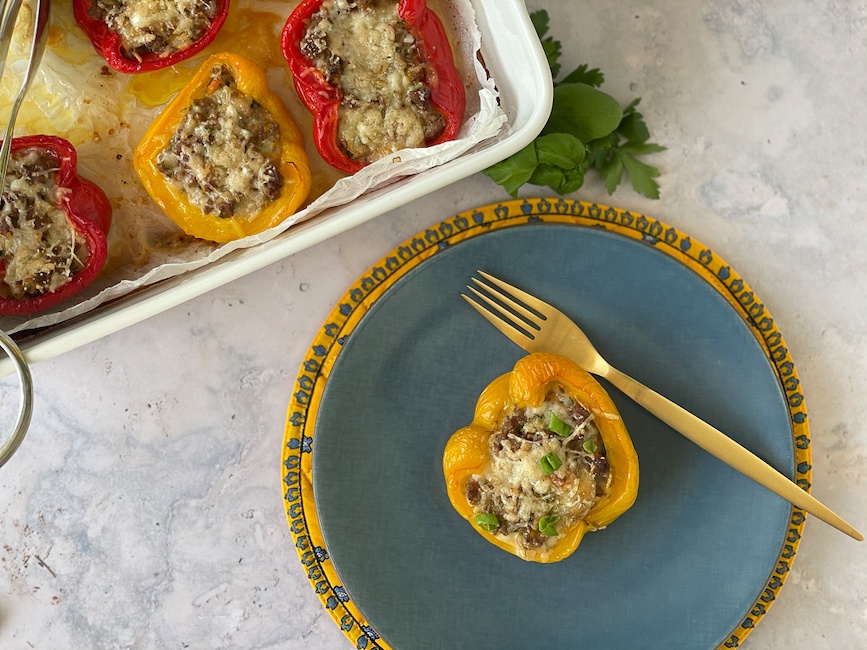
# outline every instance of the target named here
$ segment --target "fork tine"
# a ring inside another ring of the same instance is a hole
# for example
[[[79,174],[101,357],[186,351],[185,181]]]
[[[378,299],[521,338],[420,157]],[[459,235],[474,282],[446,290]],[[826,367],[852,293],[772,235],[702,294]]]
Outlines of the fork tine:
[[[545,316],[540,316],[538,313],[531,311],[511,297],[500,291],[498,289],[483,282],[476,277],[471,278],[474,283],[489,293],[497,298],[503,303],[522,316],[538,330],[540,327],[540,321],[546,320]],[[499,308],[499,304],[494,304],[495,307]],[[480,270],[479,273],[485,275]]]
[[[479,269],[478,273],[501,289],[508,292],[522,300],[525,304],[535,310],[547,320],[546,311],[555,310],[552,306],[530,294],[517,288]]]
[[[493,295],[503,300],[504,303],[514,308],[516,311],[525,316],[526,320],[522,320],[518,314],[510,311],[487,295],[473,287],[467,286],[469,290],[492,307],[513,324],[525,330],[529,333],[533,330],[538,331],[542,328],[534,319],[538,320],[538,317],[527,310],[520,305],[494,289],[477,281],[473,278],[480,287],[488,291]]]
[[[522,320],[517,316],[501,305],[473,287],[468,286],[467,288],[487,303],[501,314],[500,320],[507,322],[516,328],[524,332],[529,336],[532,336],[533,331],[539,332],[539,328],[533,326],[533,324]]]
[[[497,329],[514,343],[525,350],[532,344],[534,339],[526,333],[509,323],[505,321],[489,310],[466,295],[462,293],[461,295],[471,306]]]

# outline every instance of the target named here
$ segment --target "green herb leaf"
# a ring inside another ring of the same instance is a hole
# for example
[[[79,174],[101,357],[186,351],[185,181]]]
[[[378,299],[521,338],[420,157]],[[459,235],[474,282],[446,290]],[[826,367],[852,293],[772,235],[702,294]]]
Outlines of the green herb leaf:
[[[640,143],[630,141],[617,148],[620,152],[635,156],[636,155],[643,155],[665,151],[666,148],[657,144],[648,142]]]
[[[490,513],[476,514],[475,520],[477,525],[481,528],[491,533],[499,527],[499,521],[497,515]]]
[[[554,187],[561,185],[564,180],[564,174],[563,170],[551,165],[545,165],[539,164],[528,182],[534,185]]]
[[[605,165],[609,163],[614,149],[618,145],[620,140],[619,135],[615,132],[606,137],[594,140],[586,144],[587,152],[587,158],[591,166],[599,170]]]
[[[558,535],[555,525],[560,521],[561,517],[559,514],[551,513],[540,518],[539,523],[539,530],[545,535],[551,537]]]
[[[650,136],[649,130],[645,122],[642,114],[633,109],[639,100],[636,100],[631,106],[624,109],[624,115],[618,128],[618,133],[628,140],[629,142],[642,143],[646,142]]]
[[[563,437],[567,437],[573,432],[573,428],[562,420],[554,413],[552,411],[549,418],[548,428],[555,433]]]
[[[549,66],[552,74],[552,78],[556,78],[560,70],[560,65],[559,60],[562,50],[561,42],[555,40],[551,37],[546,37],[549,25],[549,17],[547,11],[543,10],[538,10],[530,14],[531,21],[542,45]]]
[[[564,174],[563,182],[557,187],[551,187],[553,189],[561,194],[566,194],[577,191],[583,184],[585,175],[588,165],[585,163],[574,169],[569,171]]]
[[[539,459],[543,475],[548,475],[556,471],[562,466],[562,461],[554,451]]]
[[[559,61],[561,53],[561,45],[558,41],[548,38],[541,41],[544,52],[548,63],[551,70],[552,78],[556,77],[559,73],[561,67]]]
[[[634,98],[624,109],[624,114],[628,114],[634,111],[639,104],[642,98]]]
[[[651,199],[659,199],[659,185],[654,179],[660,175],[659,170],[638,160],[634,156],[621,152],[618,156],[630,178],[631,184],[635,191]]]
[[[577,68],[562,79],[559,83],[583,83],[598,88],[604,83],[604,74],[597,68],[590,69],[587,64],[582,64]]]
[[[519,188],[530,180],[538,163],[534,143],[531,143],[513,155],[483,171],[483,173],[500,185],[514,198]]]
[[[540,164],[552,165],[564,170],[571,170],[583,161],[586,153],[585,145],[574,135],[567,133],[552,133],[538,137],[535,141],[535,147],[537,159]]]
[[[597,446],[595,442],[591,439],[586,439],[582,446],[584,450],[588,453],[595,453],[597,450]]]
[[[622,182],[625,172],[629,177],[634,190],[650,198],[659,198],[659,186],[655,179],[660,175],[659,170],[641,161],[637,157],[664,151],[664,147],[650,142],[650,133],[643,116],[637,109],[641,98],[635,98],[622,109],[614,98],[598,89],[606,79],[599,69],[583,63],[554,85],[554,102],[548,122],[537,140],[512,156],[483,171],[514,198],[522,185],[527,183],[549,187],[561,194],[569,194],[582,188],[587,169],[593,168],[599,173],[609,194],[613,193]],[[530,13],[531,21],[541,43],[554,80],[560,72],[561,43],[548,35],[550,17],[545,9]]]
[[[603,92],[587,84],[577,83],[573,84],[559,84],[554,90],[554,100],[552,110],[547,123],[543,130],[542,134],[559,133],[572,134],[584,143],[609,135],[618,127],[622,118],[622,109],[615,99]]]
[[[619,157],[613,155],[608,161],[602,164],[597,168],[605,184],[607,192],[612,195],[622,180],[623,169],[623,165]]]
[[[540,39],[546,36],[549,26],[549,16],[546,10],[542,9],[530,13],[530,20],[536,32]]]

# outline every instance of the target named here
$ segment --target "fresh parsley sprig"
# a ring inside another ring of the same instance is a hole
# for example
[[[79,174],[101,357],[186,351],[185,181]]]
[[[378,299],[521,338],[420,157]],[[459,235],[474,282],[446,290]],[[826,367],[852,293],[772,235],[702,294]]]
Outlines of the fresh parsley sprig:
[[[613,193],[627,174],[635,191],[649,198],[659,199],[658,169],[640,160],[640,156],[662,151],[666,148],[649,141],[650,134],[642,114],[636,109],[641,99],[635,99],[623,109],[613,97],[598,89],[605,82],[601,70],[583,64],[554,84],[554,96],[551,114],[540,136],[523,149],[482,172],[504,187],[512,197],[526,183],[549,187],[562,194],[574,192],[583,185],[586,172],[594,168],[602,179],[609,194]],[[547,35],[549,24],[548,11],[541,10],[531,13],[531,20],[539,37],[554,79],[558,77],[561,69],[560,58],[562,51],[560,42]]]

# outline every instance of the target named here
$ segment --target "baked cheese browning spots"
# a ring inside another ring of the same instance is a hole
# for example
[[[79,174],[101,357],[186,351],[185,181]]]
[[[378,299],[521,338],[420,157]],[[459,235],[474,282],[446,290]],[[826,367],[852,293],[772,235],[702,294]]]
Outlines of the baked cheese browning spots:
[[[188,48],[200,39],[210,27],[218,11],[218,3],[214,0],[92,0],[88,14],[91,18],[104,22],[108,28],[120,36],[123,55],[130,59],[140,60],[143,55],[153,53],[163,57]]]
[[[472,475],[466,486],[466,497],[476,513],[489,513],[497,516],[498,526],[494,534],[514,537],[524,548],[531,549],[554,546],[557,536],[540,531],[540,520],[547,515],[560,516],[556,528],[563,529],[585,518],[594,505],[610,490],[611,476],[602,439],[591,413],[560,388],[550,392],[539,407],[513,408],[505,411],[498,427],[489,438],[489,465],[482,473]],[[554,472],[545,474],[543,459],[554,453],[562,463]],[[567,426],[567,435],[561,435],[549,429],[552,413]]]
[[[416,41],[399,15],[397,0],[325,0],[320,8],[310,19],[300,46],[302,51],[325,77],[328,83],[342,90],[343,98],[338,109],[337,142],[349,157],[359,162],[370,162],[404,148],[419,147],[439,136],[445,128],[444,117],[429,103],[430,89],[425,82],[425,64],[420,58]]]
[[[280,128],[268,111],[258,102],[238,89],[233,74],[226,65],[214,65],[206,95],[193,101],[166,148],[157,157],[157,169],[188,197],[191,203],[206,213],[225,218],[236,216],[253,216],[269,203],[279,197],[285,179],[276,164],[280,151]]]
[[[82,236],[74,227],[60,207],[60,202],[65,191],[56,184],[58,162],[41,148],[29,148],[12,152],[7,171],[5,190],[0,201],[0,256],[3,268],[0,272],[0,297],[18,300],[55,292],[87,264],[88,257],[87,247]]]

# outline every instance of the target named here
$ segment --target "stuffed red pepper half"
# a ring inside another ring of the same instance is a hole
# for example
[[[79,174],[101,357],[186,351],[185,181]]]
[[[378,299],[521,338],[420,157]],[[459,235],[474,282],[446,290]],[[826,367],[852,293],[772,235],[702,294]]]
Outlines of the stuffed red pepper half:
[[[40,312],[79,292],[94,280],[101,271],[107,257],[107,234],[111,222],[112,210],[106,195],[92,182],[77,175],[77,153],[72,144],[60,137],[40,135],[13,139],[0,208],[0,315],[22,315]]]
[[[126,73],[146,72],[171,66],[196,54],[212,42],[225,22],[229,9],[229,0],[73,0],[74,15],[77,22],[90,39],[95,48],[113,69]]]
[[[430,146],[454,139],[461,124],[465,108],[465,90],[442,23],[423,0],[304,0],[289,16],[282,33],[281,48],[293,76],[296,89],[304,104],[314,114],[314,143],[325,161],[346,173],[354,173],[371,162],[405,148]]]

